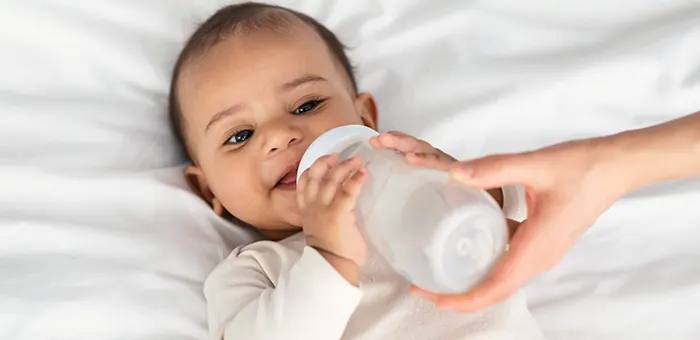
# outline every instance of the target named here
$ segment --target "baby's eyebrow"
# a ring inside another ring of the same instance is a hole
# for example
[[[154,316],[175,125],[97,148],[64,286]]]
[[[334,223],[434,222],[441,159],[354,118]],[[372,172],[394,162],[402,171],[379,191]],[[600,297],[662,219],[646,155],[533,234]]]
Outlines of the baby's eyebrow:
[[[234,105],[215,114],[210,120],[205,128],[205,134],[206,134],[210,127],[216,123],[224,118],[234,114],[242,110],[242,106],[240,105]]]
[[[316,75],[307,74],[285,83],[280,87],[280,91],[288,91],[304,84],[311,82],[321,82],[328,81],[324,78]],[[212,117],[208,123],[205,128],[205,135],[210,128],[210,127],[219,121],[242,110],[242,105],[234,105],[217,113]]]
[[[303,84],[311,82],[317,82],[328,81],[324,78],[316,75],[307,74],[283,84],[280,88],[280,91],[288,91],[297,87]]]

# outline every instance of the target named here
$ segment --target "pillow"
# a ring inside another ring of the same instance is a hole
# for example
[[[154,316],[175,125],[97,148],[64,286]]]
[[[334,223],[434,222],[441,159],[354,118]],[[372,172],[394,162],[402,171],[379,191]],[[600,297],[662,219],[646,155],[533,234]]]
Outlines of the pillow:
[[[186,189],[182,179],[182,160],[166,119],[166,101],[171,67],[184,40],[221,2],[154,1],[102,1],[98,3],[78,1],[7,1],[0,3],[0,153],[0,339],[204,339],[207,333],[206,310],[202,289],[204,277],[237,245],[252,240],[252,235],[214,215],[210,208]]]

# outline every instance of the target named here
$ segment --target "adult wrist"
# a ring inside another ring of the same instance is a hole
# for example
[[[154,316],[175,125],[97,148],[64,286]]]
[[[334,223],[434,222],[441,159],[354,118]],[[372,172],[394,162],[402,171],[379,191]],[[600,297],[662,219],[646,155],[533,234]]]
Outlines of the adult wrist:
[[[620,196],[626,195],[647,185],[656,182],[659,171],[663,171],[664,165],[659,164],[660,160],[655,158],[655,153],[659,150],[654,150],[655,147],[646,141],[645,130],[630,130],[613,135],[600,138],[596,140],[595,146],[598,150],[599,158],[605,176],[609,176],[613,185],[617,187]]]

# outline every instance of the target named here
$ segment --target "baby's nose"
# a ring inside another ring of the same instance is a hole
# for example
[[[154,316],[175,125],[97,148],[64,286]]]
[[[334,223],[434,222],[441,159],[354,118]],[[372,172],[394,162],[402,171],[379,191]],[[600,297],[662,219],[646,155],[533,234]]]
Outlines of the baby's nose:
[[[294,137],[290,138],[287,138],[289,139],[285,142],[283,139],[279,144],[281,145],[271,147],[270,150],[270,152],[274,152],[280,150],[286,149],[288,147],[298,142],[298,138]]]
[[[294,128],[285,127],[279,129],[276,131],[270,131],[271,133],[269,138],[267,147],[268,153],[275,153],[286,149],[295,144],[300,142],[303,138],[302,133]]]

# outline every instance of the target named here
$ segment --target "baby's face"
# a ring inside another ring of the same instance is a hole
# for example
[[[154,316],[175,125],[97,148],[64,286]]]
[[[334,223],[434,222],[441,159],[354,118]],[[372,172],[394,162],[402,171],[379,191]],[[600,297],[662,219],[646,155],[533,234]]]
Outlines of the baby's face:
[[[376,129],[376,107],[371,96],[366,94],[354,95],[348,78],[313,29],[299,25],[284,33],[269,31],[239,34],[219,43],[185,68],[178,90],[183,117],[184,135],[195,164],[187,170],[187,178],[217,211],[219,205],[241,220],[269,233],[297,230],[301,223],[296,198],[296,168],[304,152],[315,138],[332,128],[352,124],[364,124]]]

